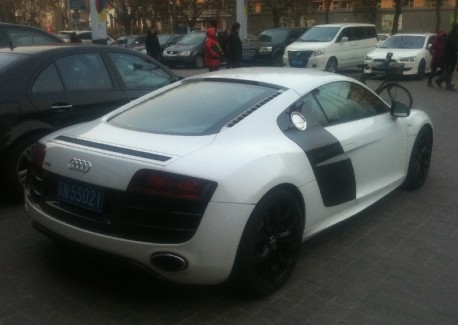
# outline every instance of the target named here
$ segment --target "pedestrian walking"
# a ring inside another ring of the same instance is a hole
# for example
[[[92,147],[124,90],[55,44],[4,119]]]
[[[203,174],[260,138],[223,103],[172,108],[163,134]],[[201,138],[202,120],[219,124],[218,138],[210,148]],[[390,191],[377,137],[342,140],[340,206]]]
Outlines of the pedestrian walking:
[[[239,34],[240,28],[240,24],[236,21],[232,26],[232,28],[227,40],[227,45],[225,51],[227,59],[227,68],[237,68],[241,67],[242,55],[242,43]]]
[[[446,36],[445,32],[440,31],[437,33],[437,37],[429,49],[429,51],[432,56],[430,67],[431,67],[431,72],[428,77],[428,84],[427,82],[428,87],[433,87],[432,81],[438,70],[440,69],[441,76],[434,81],[441,87],[441,83],[443,82],[443,77],[445,69],[445,60],[444,55]]]
[[[213,27],[208,28],[206,33],[207,37],[205,41],[205,63],[208,68],[210,72],[219,70],[221,62],[221,57],[223,53],[221,48],[217,40],[216,33],[216,29]]]
[[[444,49],[445,71],[443,80],[445,81],[446,87],[447,90],[454,91],[454,85],[451,84],[453,72],[454,72],[457,64],[458,40],[458,24],[455,24],[450,32],[446,37],[445,45]],[[442,80],[441,78],[439,82],[435,82],[441,87]]]
[[[158,61],[160,61],[161,54],[160,51],[161,51],[156,29],[152,29],[152,28],[148,30],[146,39],[145,40],[145,46],[147,54]]]

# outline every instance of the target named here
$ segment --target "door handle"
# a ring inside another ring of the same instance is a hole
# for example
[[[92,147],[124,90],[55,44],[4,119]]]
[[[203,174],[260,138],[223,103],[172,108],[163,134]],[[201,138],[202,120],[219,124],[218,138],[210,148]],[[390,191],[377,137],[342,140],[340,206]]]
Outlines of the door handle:
[[[52,109],[56,109],[62,111],[69,111],[73,110],[73,105],[69,104],[61,104],[57,103],[52,105],[51,106]]]

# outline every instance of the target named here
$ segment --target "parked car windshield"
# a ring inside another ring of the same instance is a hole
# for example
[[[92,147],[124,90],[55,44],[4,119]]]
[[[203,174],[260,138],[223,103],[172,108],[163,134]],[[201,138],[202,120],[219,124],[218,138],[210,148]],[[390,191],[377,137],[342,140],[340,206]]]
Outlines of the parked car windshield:
[[[310,42],[329,42],[333,40],[340,29],[339,27],[312,27],[303,34],[297,41]]]
[[[142,36],[132,35],[128,36],[123,36],[114,41],[111,45],[123,45],[127,47],[129,47],[134,46],[134,45],[143,43],[142,40]]]
[[[258,41],[265,42],[276,42],[280,43],[284,41],[287,38],[288,34],[288,30],[278,29],[267,29],[269,30],[264,30],[258,37]]]
[[[188,34],[181,39],[177,44],[199,44],[205,41],[206,35],[204,32],[199,32],[197,33],[192,33]]]
[[[198,81],[185,82],[178,86],[141,103],[130,109],[125,111],[110,119],[109,123],[119,127],[145,132],[178,135],[204,135],[216,133],[231,120],[255,104],[276,92],[276,88],[255,84],[200,80]]]
[[[421,36],[398,36],[394,35],[387,39],[380,47],[381,48],[404,49],[419,49],[423,48],[425,40],[425,37]]]

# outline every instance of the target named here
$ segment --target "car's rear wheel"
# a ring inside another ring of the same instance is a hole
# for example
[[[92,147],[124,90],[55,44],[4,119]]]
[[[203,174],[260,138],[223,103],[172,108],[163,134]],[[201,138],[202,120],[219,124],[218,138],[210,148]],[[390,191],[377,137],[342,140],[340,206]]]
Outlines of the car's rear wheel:
[[[20,140],[15,144],[12,145],[6,156],[3,167],[2,174],[2,179],[6,180],[2,189],[10,200],[16,203],[23,201],[24,191],[24,186],[25,184],[28,166],[28,158],[32,145],[36,143],[44,134],[36,134],[27,136]]]
[[[427,177],[429,169],[432,152],[433,138],[433,133],[431,127],[427,126],[423,126],[418,134],[414,144],[412,150],[409,163],[407,175],[402,187],[409,190],[414,190],[420,188],[424,183]]]
[[[289,191],[285,189],[277,189],[270,192],[258,203],[248,221],[242,236],[239,246],[232,276],[232,280],[237,289],[252,295],[266,295],[278,290],[289,278],[295,266],[299,252],[302,235],[302,209],[295,196]]]
[[[325,71],[332,72],[336,73],[335,72],[337,71],[338,63],[337,59],[334,57],[330,57],[332,58],[329,58],[325,68]]]
[[[203,56],[198,54],[198,55],[195,56],[193,60],[193,64],[194,68],[195,68],[199,69],[204,67],[204,60]]]

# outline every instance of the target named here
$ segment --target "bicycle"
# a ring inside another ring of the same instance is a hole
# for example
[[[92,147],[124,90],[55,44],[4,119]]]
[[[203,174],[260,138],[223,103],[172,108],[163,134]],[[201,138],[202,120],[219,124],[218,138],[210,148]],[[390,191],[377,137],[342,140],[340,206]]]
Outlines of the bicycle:
[[[409,91],[405,87],[395,82],[402,77],[403,73],[403,64],[396,63],[391,59],[393,54],[394,53],[388,52],[385,61],[376,67],[375,66],[376,71],[384,72],[385,77],[382,83],[376,88],[375,92],[389,104],[392,104],[394,101],[399,102],[409,108],[411,108],[413,103],[412,97]],[[358,80],[366,85],[366,76],[364,72],[365,65],[358,65],[362,70],[362,76]]]

